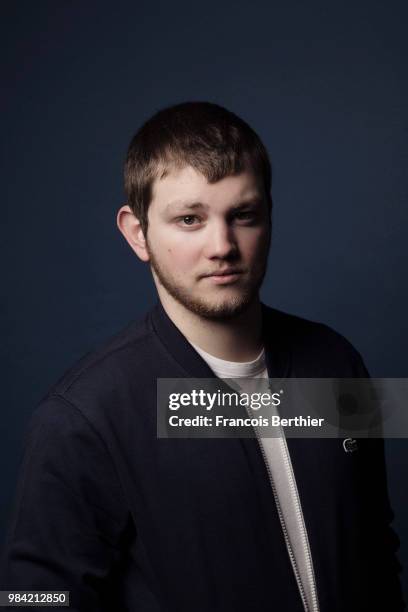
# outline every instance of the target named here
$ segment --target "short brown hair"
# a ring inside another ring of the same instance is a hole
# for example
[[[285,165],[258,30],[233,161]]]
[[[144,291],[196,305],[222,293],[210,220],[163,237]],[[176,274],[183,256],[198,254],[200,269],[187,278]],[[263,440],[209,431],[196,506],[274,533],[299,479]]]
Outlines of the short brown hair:
[[[249,167],[261,179],[270,208],[271,206],[271,166],[267,151],[256,132],[243,120],[233,113],[218,105],[206,102],[187,102],[166,108],[158,112],[141,127],[132,139],[128,149],[124,171],[125,188],[128,204],[139,221],[145,236],[148,228],[148,208],[152,198],[152,189],[155,179],[164,177],[171,168],[189,165],[204,175],[211,184],[227,176],[237,174]]]

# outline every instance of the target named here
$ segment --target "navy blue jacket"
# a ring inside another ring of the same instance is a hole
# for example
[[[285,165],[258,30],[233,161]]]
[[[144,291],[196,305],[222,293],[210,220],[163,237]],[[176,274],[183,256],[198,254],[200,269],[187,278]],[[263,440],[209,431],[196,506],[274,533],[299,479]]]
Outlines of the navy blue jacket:
[[[97,351],[84,357],[57,383],[35,411],[29,425],[1,578],[3,589],[70,590],[71,608],[78,611],[187,612],[304,612],[282,532],[266,468],[256,439],[156,439],[156,379],[160,377],[213,377],[212,371],[177,329],[159,302],[142,322],[133,323]],[[395,552],[399,542],[389,525],[392,518],[386,487],[383,441],[379,439],[360,440],[358,452],[345,453],[340,439],[289,439],[288,443],[310,541],[321,612],[384,610],[391,612],[403,609]],[[262,306],[263,332],[269,377],[359,377],[368,375],[358,354],[342,336],[323,326]]]

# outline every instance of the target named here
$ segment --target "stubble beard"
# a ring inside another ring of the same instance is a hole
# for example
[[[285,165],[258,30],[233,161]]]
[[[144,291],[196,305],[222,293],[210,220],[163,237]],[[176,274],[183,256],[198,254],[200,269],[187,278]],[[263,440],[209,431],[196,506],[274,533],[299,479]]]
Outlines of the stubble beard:
[[[231,319],[245,312],[258,296],[266,272],[268,251],[262,254],[262,261],[257,268],[252,278],[240,292],[227,298],[221,299],[219,303],[211,303],[203,298],[195,297],[184,287],[173,279],[163,269],[150,246],[147,244],[150,260],[151,267],[160,283],[171,297],[189,311],[205,319],[216,320]],[[219,290],[222,291],[221,285]]]

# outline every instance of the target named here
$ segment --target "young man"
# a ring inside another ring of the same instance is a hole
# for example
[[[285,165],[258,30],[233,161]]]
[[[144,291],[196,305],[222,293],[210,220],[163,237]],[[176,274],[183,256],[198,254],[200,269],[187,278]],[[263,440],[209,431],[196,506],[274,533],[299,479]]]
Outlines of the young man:
[[[271,172],[267,152],[255,132],[237,116],[218,106],[206,103],[186,103],[160,111],[139,130],[130,145],[124,174],[128,203],[118,211],[118,227],[139,258],[150,265],[160,301],[142,322],[133,323],[98,351],[81,359],[54,387],[35,412],[30,425],[3,571],[3,589],[70,590],[71,609],[84,611],[203,612],[291,611],[329,612],[403,609],[395,553],[398,542],[389,526],[392,516],[387,494],[382,440],[359,440],[358,452],[346,453],[341,439],[156,439],[156,382],[158,378],[361,377],[368,375],[358,354],[346,340],[327,327],[270,309],[259,301],[259,291],[265,272],[271,235]]]

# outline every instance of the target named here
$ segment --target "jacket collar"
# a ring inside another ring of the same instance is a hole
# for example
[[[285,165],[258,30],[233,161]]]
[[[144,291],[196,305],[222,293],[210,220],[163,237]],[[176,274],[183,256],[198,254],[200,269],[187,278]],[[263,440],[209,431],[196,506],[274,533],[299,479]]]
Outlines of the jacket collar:
[[[161,341],[185,371],[188,377],[195,378],[214,378],[214,373],[203,359],[196,351],[166,313],[159,300],[149,314],[151,325]],[[287,343],[287,339],[278,312],[262,303],[262,336],[265,349],[266,364],[269,378],[283,378],[290,375],[290,351]]]

